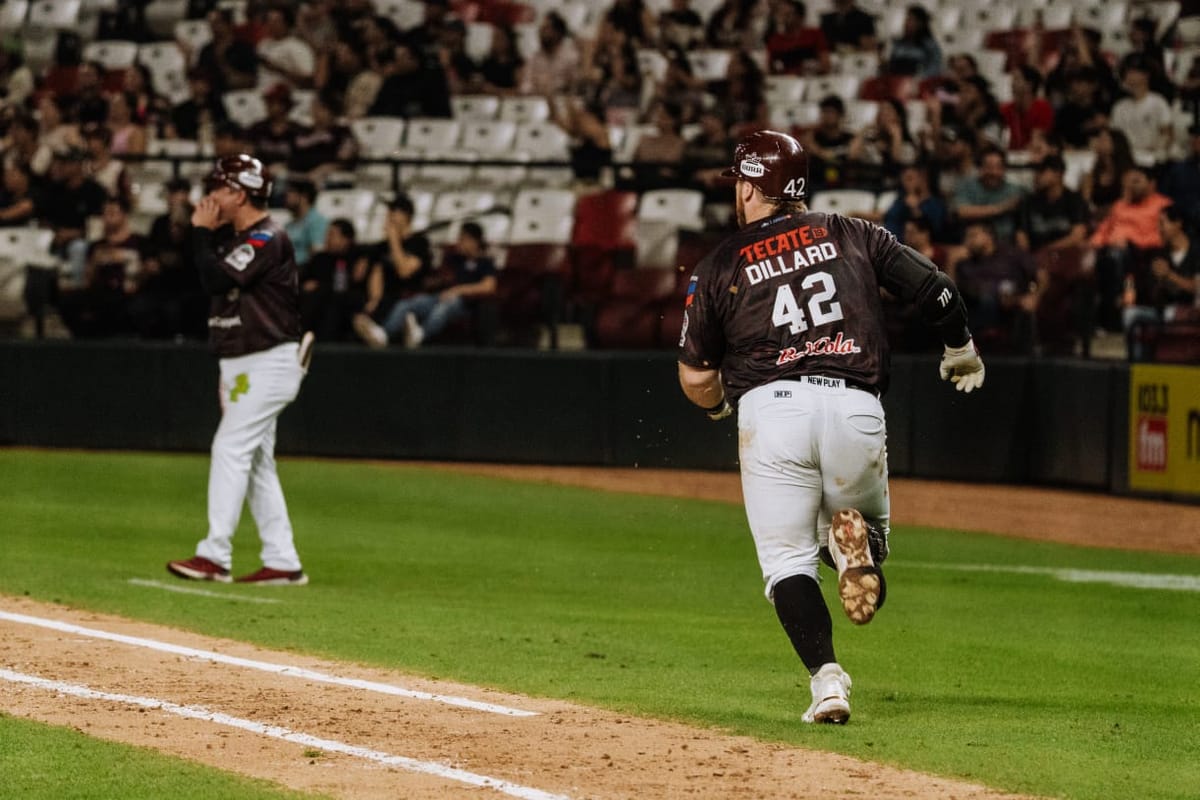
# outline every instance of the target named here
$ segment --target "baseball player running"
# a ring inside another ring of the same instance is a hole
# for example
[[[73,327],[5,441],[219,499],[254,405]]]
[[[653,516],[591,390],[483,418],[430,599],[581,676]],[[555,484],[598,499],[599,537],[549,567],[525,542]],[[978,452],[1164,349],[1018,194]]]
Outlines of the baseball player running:
[[[738,231],[699,262],[688,288],[679,354],[679,378],[686,397],[718,421],[738,409],[739,453],[746,512],[766,584],[765,590],[792,645],[811,675],[812,703],[802,717],[804,722],[845,723],[849,718],[851,680],[835,658],[830,614],[819,587],[818,562],[824,558],[837,569],[839,594],[846,613],[855,624],[867,624],[885,600],[886,587],[880,567],[887,554],[889,515],[884,413],[879,397],[888,387],[889,358],[879,287],[916,306],[924,320],[939,331],[946,345],[939,372],[964,393],[982,386],[985,371],[968,329],[965,308],[954,283],[921,254],[899,243],[888,231],[862,220],[809,211],[805,205],[808,158],[798,141],[784,133],[760,131],[740,139],[727,178],[735,180]]]
[[[210,344],[219,358],[222,419],[214,437],[208,487],[208,535],[198,544],[194,558],[168,562],[167,569],[181,579],[231,581],[232,538],[247,500],[261,537],[262,569],[236,580],[261,585],[300,585],[308,582],[293,542],[293,532],[274,459],[277,416],[296,398],[310,359],[312,333],[301,334],[298,298],[298,276],[292,245],[284,229],[270,218],[265,208],[273,185],[260,160],[244,155],[221,158],[204,184],[207,193],[198,203],[192,216],[191,250],[210,300]]]

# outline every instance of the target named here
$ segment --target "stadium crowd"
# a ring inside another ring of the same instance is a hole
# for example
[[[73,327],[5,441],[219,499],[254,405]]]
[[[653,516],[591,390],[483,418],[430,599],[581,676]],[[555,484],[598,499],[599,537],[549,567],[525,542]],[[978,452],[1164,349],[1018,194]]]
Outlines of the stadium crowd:
[[[309,2],[118,0],[88,15],[88,0],[33,5],[7,0],[3,4],[0,226],[42,234],[10,241],[1,257],[7,327],[59,318],[74,337],[200,338],[205,334],[206,301],[182,243],[211,157],[247,151],[267,162],[277,182],[272,204],[295,242],[306,325],[326,341],[529,343],[528,330],[563,320],[581,323],[591,346],[667,347],[687,267],[731,224],[729,190],[715,177],[741,134],[764,127],[793,131],[811,155],[810,207],[871,218],[951,272],[966,296],[977,340],[993,353],[1089,355],[1093,341],[1114,341],[1129,358],[1151,359],[1167,331],[1183,336],[1182,360],[1200,356],[1200,89],[1200,11],[1178,3],[1023,0],[1000,7],[978,0],[894,6],[853,0],[614,0],[610,3],[485,0],[313,0]],[[892,322],[896,350],[924,349],[918,327],[896,310]],[[35,19],[41,5],[68,9],[60,20]],[[28,259],[29,241],[50,257]]]

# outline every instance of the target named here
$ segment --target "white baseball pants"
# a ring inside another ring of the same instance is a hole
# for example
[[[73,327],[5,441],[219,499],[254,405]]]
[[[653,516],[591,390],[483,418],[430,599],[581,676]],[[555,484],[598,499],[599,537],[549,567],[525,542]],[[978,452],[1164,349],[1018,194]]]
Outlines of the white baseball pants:
[[[797,380],[778,381],[754,389],[741,398],[738,405],[739,448],[743,493],[747,516],[770,600],[776,582],[802,573],[818,581],[819,547],[827,542],[832,513],[844,508],[857,508],[867,520],[888,530],[890,505],[887,485],[886,424],[882,404],[872,393],[846,387],[840,380],[805,376]]]
[[[244,501],[248,503],[260,535],[262,566],[288,571],[301,570],[301,563],[293,542],[293,531],[276,469],[274,453],[278,415],[297,397],[305,371],[298,361],[298,344],[286,343],[268,350],[239,357],[220,359],[220,391],[223,414],[212,443],[208,495],[208,536],[197,545],[196,554],[229,570],[232,560],[232,539],[240,519]]]

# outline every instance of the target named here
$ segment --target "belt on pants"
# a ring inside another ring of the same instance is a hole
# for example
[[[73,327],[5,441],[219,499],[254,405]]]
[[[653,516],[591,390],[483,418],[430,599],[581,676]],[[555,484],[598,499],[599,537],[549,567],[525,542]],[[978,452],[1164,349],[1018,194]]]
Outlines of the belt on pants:
[[[848,388],[866,392],[877,398],[881,397],[877,387],[850,379],[829,377],[817,375],[803,375],[795,378],[795,380],[811,385],[828,388]]]

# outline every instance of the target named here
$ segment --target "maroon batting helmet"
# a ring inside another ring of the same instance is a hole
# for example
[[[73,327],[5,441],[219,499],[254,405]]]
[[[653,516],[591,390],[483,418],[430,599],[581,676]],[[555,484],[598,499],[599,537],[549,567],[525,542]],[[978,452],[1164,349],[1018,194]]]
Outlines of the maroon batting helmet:
[[[268,171],[259,160],[248,155],[241,154],[220,158],[205,181],[205,191],[212,191],[222,186],[227,186],[245,192],[249,197],[268,198],[272,190],[272,181]]]
[[[766,199],[781,201],[800,201],[806,197],[806,185],[808,174],[808,157],[799,142],[790,135],[776,131],[762,130],[744,136],[737,144],[734,156],[734,165],[722,173],[722,177],[746,181],[759,188]]]

